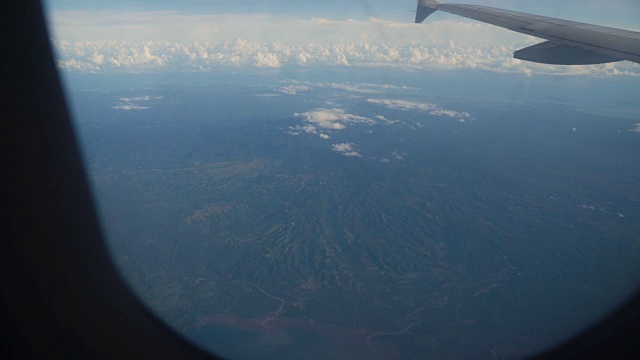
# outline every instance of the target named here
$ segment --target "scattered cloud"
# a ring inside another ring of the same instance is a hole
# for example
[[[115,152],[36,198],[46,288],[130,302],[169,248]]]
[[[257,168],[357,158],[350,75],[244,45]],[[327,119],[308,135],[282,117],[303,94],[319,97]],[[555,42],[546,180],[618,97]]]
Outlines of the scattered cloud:
[[[373,104],[396,110],[407,111],[417,111],[426,112],[431,115],[438,116],[444,116],[461,120],[468,119],[474,119],[469,112],[460,112],[452,110],[440,108],[438,105],[430,103],[425,103],[405,100],[385,99],[370,99],[366,102]]]
[[[151,96],[147,96],[134,97],[128,98],[123,97],[119,99],[120,101],[129,103],[137,101],[147,101],[151,100]]]
[[[404,160],[405,158],[406,153],[404,152],[402,152],[394,151],[392,154],[393,157],[398,160]]]
[[[307,123],[306,127],[311,127],[315,130],[316,127],[329,130],[341,130],[346,128],[346,124],[353,123],[360,123],[375,124],[376,122],[372,119],[366,117],[350,114],[342,109],[336,108],[330,109],[319,108],[303,113],[294,113],[294,117],[302,118],[305,123]]]
[[[355,144],[351,143],[341,143],[337,144],[333,144],[332,146],[332,150],[337,152],[344,156],[361,157],[363,156],[356,151],[355,150]]]
[[[467,112],[459,112],[451,110],[442,109],[439,109],[431,111],[430,110],[429,114],[439,116],[447,116],[451,118],[469,118],[472,116]]]
[[[384,116],[380,115],[376,115],[375,118],[383,122],[384,124],[391,125],[396,123],[400,121],[398,120],[390,120],[388,119]]]
[[[352,84],[353,83],[319,82],[314,82],[294,80],[288,80],[292,85],[279,88],[278,91],[289,94],[296,94],[303,91],[313,90],[311,88],[328,88],[348,92],[364,94],[377,94],[387,92],[393,90],[411,90],[416,88],[405,86],[400,86],[389,84],[358,83]],[[335,105],[332,101],[324,101],[329,105]]]
[[[112,107],[113,109],[122,110],[140,110],[149,109],[150,107],[136,105],[132,105],[120,104],[122,105],[117,105]]]
[[[119,98],[117,104],[111,108],[118,110],[143,110],[148,109],[151,107],[141,105],[138,103],[149,101],[153,99],[161,99],[161,96],[156,97],[152,97],[148,95],[145,96],[131,97],[130,98],[124,97]]]
[[[402,111],[414,110],[425,111],[434,110],[438,109],[437,105],[429,103],[423,103],[404,100],[378,99],[367,99],[367,102],[374,104],[383,106],[391,109],[404,110]]]
[[[308,91],[313,89],[311,87],[303,85],[287,85],[289,86],[284,86],[279,88],[277,91],[286,94],[291,95],[295,95],[299,93]]]
[[[323,139],[330,139],[330,136],[325,134],[320,134],[319,137]]]
[[[290,126],[289,128],[290,130],[298,133],[303,132],[311,134],[317,134],[317,129],[316,127],[312,125],[306,124],[307,125],[302,125]]]
[[[634,132],[639,132],[640,134],[640,123],[636,123],[633,128],[629,129],[629,131]]]
[[[353,85],[347,84],[334,83],[330,83],[323,86],[331,87],[331,88],[350,92],[365,93],[379,93],[382,91],[378,90],[370,89],[366,88],[366,85],[362,86]]]

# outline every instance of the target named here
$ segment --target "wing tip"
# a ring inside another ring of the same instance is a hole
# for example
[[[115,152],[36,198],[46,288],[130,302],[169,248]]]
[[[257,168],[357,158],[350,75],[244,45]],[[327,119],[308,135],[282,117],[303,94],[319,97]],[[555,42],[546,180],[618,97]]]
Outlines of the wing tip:
[[[422,23],[426,18],[437,10],[438,9],[422,5],[418,2],[415,20],[415,23]]]

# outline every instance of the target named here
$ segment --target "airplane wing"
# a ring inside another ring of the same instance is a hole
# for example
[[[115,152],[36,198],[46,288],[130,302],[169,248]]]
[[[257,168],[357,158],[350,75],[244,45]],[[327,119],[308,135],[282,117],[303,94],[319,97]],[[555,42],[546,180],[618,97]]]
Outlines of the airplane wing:
[[[640,63],[640,32],[626,30],[595,25],[524,13],[483,6],[460,4],[444,4],[437,0],[418,0],[418,4],[415,22],[420,23],[437,10],[443,11],[502,27],[517,32],[545,39],[546,41],[514,52],[514,58],[533,62],[549,64],[577,65],[600,64],[625,60]]]

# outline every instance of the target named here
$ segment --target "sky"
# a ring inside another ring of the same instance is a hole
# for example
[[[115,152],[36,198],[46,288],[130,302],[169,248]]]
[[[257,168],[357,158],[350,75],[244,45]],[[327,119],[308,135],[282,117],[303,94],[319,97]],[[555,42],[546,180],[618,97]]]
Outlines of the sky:
[[[256,14],[306,19],[317,17],[329,18],[336,20],[378,18],[397,21],[412,20],[416,5],[414,0],[325,0],[321,1],[301,0],[296,1],[282,0],[113,0],[109,1],[87,0],[45,0],[46,5],[51,12],[58,12],[74,10],[85,12],[113,11],[119,13],[155,11],[169,11],[184,15],[243,14]],[[640,2],[633,0],[462,0],[449,3],[465,3],[489,6],[564,18],[577,21],[594,22],[604,25],[639,28]]]
[[[416,0],[325,0],[321,1],[253,0],[150,0],[140,1],[48,0],[45,4],[57,52],[63,67],[80,71],[97,72],[116,69],[131,71],[185,67],[202,70],[221,65],[268,67],[300,65],[388,66],[410,68],[428,67],[454,69],[461,68],[516,69],[528,74],[538,71],[557,73],[558,69],[513,61],[509,55],[517,49],[535,44],[542,40],[438,11],[422,24],[413,24]],[[564,1],[486,0],[467,0],[462,2],[491,6],[629,29],[640,29],[640,3],[636,0],[568,0]],[[635,74],[640,72],[635,64],[623,63],[613,67],[563,68],[564,73],[577,74],[595,71],[599,74]]]

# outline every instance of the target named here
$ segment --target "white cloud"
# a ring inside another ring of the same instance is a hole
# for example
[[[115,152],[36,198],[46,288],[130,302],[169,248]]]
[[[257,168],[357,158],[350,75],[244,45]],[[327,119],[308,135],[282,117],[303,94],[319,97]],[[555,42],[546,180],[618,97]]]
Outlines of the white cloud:
[[[277,54],[258,52],[257,56],[256,54],[254,65],[257,67],[280,67],[282,66],[280,62],[279,58]]]
[[[325,134],[320,134],[319,137],[323,139],[330,139],[330,136]]]
[[[438,108],[437,105],[429,103],[423,103],[404,100],[378,99],[367,99],[367,102],[378,105],[384,106],[388,108],[406,111],[411,110],[418,110],[422,111],[435,110]]]
[[[351,151],[353,150],[353,143],[342,143],[338,144],[333,144],[332,146],[334,151],[342,152]]]
[[[147,101],[151,100],[151,97],[147,95],[147,96],[134,97],[128,98],[123,97],[119,99],[120,101],[125,102],[143,101]]]
[[[96,52],[91,58],[91,59],[95,64],[100,65],[104,63],[104,57],[103,55]]]
[[[286,94],[291,95],[295,95],[299,93],[308,91],[313,89],[311,87],[303,85],[289,85],[287,86],[281,87],[276,91]]]
[[[302,125],[290,126],[289,129],[296,132],[303,132],[313,134],[317,134],[317,129],[315,126],[307,124],[308,125]]]
[[[462,120],[467,119],[473,119],[470,113],[466,112],[460,112],[452,110],[440,108],[438,105],[430,103],[424,103],[406,100],[384,99],[370,99],[366,102],[377,105],[386,107],[390,109],[405,111],[417,111],[428,112],[428,114],[438,116],[445,116]]]
[[[345,110],[337,108],[330,109],[318,108],[301,114],[299,113],[294,113],[294,117],[302,118],[304,122],[323,129],[336,130],[341,130],[345,128],[347,123],[360,123],[375,124],[376,122],[369,118],[347,113]]]
[[[383,84],[361,83],[356,84],[344,83],[337,83],[334,82],[330,83],[314,83],[311,85],[318,87],[331,88],[344,91],[351,92],[367,94],[376,94],[391,90],[402,89],[404,90],[415,89],[415,88],[404,86],[399,86],[388,84]]]
[[[113,109],[122,110],[140,110],[149,109],[149,107],[136,105],[117,105],[112,107]]]
[[[403,152],[394,151],[392,154],[393,157],[398,160],[402,160],[406,159],[403,157],[407,154]]]
[[[361,86],[347,84],[333,83],[329,83],[331,84],[324,85],[335,89],[347,91],[351,92],[364,93],[379,93],[382,91],[364,88]]]
[[[332,146],[332,150],[338,152],[342,155],[347,156],[359,157],[363,156],[361,155],[356,151],[353,143],[341,143],[337,144],[333,144]]]
[[[148,106],[139,105],[139,102],[149,101],[152,100],[152,97],[148,95],[145,96],[131,97],[130,98],[124,97],[119,98],[117,104],[111,108],[118,110],[143,110],[151,108]],[[163,98],[162,95],[154,98],[159,99]]]
[[[469,118],[472,116],[467,112],[459,112],[451,110],[441,109],[437,109],[439,110],[434,110],[429,112],[430,115],[443,116],[447,116],[451,118]]]
[[[639,132],[640,134],[640,123],[636,123],[633,128],[629,129],[629,131],[634,132]]]
[[[390,120],[388,119],[384,116],[380,115],[376,115],[375,118],[379,120],[388,125],[394,124],[398,122],[400,121],[398,120]]]

